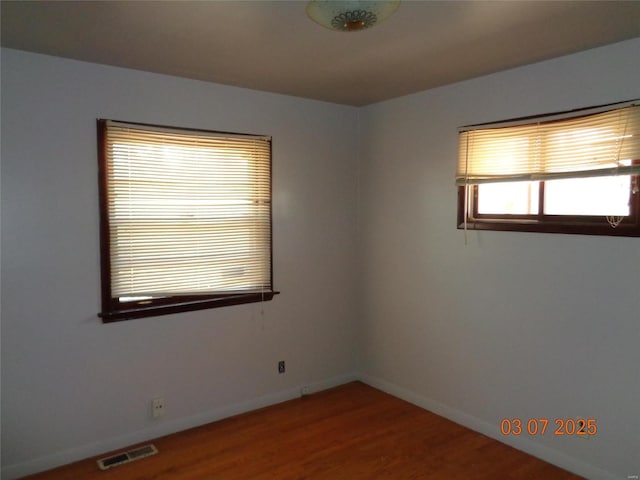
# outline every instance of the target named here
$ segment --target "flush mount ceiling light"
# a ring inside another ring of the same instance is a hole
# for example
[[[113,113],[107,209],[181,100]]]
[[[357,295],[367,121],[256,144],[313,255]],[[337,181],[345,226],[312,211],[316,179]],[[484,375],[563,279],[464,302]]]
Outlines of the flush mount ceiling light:
[[[308,16],[314,21],[322,26],[335,31],[353,31],[362,30],[377,25],[392,15],[396,10],[400,4],[400,0],[371,1],[349,0],[310,0],[307,5],[306,11]]]

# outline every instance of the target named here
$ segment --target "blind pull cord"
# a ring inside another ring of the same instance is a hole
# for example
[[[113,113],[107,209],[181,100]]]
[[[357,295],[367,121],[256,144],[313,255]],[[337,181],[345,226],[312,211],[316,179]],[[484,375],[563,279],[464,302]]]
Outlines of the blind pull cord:
[[[620,157],[623,144],[627,129],[629,119],[629,115],[626,115],[623,129],[622,134],[618,139],[617,143],[618,149],[616,157],[616,164],[619,169],[620,165]],[[612,228],[615,228],[624,220],[625,216],[611,216],[607,215],[606,218],[607,221]],[[622,114],[622,109],[619,113],[619,118]],[[633,188],[637,188],[636,184]]]

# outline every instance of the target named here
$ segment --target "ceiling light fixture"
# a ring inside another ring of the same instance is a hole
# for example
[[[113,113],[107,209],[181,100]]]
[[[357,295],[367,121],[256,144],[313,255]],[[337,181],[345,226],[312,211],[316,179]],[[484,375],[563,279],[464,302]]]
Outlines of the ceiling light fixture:
[[[322,26],[335,31],[357,31],[372,27],[380,23],[392,15],[397,9],[401,0],[384,0],[372,1],[350,0],[310,0],[307,5],[306,10],[308,16],[314,21]]]

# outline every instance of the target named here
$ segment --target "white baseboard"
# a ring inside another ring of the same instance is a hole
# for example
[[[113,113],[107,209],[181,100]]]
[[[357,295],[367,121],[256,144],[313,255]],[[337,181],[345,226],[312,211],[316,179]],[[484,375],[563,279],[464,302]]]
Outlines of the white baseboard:
[[[566,470],[591,480],[619,480],[619,478],[610,473],[553,449],[527,439],[526,437],[506,437],[499,434],[496,426],[431,399],[419,395],[407,389],[381,379],[364,374],[359,374],[358,379],[366,384],[453,421],[470,429],[485,435]]]
[[[107,452],[122,449],[133,444],[145,442],[149,440],[181,431],[247,412],[293,399],[301,396],[302,388],[306,387],[308,393],[314,393],[360,379],[356,374],[346,374],[315,382],[301,385],[282,391],[261,396],[241,403],[229,405],[190,417],[177,419],[157,424],[150,428],[143,430],[81,446],[24,462],[3,467],[0,476],[3,480],[13,480],[17,478],[53,468]]]

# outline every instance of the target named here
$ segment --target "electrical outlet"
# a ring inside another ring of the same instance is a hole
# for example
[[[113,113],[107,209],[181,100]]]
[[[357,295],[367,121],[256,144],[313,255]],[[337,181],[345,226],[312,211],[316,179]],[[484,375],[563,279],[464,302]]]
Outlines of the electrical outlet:
[[[152,399],[152,406],[151,404],[152,410],[152,417],[154,418],[158,418],[163,416],[164,414],[164,400],[161,396],[156,398]]]
[[[311,390],[309,386],[303,386],[300,392],[303,397],[311,394]]]
[[[278,373],[281,374],[285,373],[285,361],[283,360],[278,362]]]

